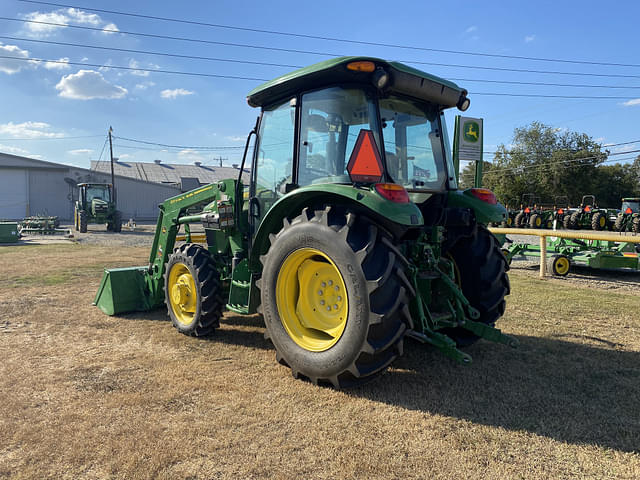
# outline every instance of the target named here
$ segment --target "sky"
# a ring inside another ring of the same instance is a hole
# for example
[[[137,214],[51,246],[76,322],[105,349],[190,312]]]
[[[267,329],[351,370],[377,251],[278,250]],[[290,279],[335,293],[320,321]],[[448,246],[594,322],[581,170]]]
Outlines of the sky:
[[[610,158],[628,161],[640,147],[640,53],[637,40],[640,6],[638,0],[615,1],[455,2],[407,1],[403,2],[341,1],[306,2],[280,1],[169,1],[73,0],[54,2],[0,1],[0,152],[88,168],[91,160],[108,160],[107,130],[113,128],[115,156],[124,161],[179,163],[239,164],[246,137],[260,111],[247,106],[246,94],[259,84],[297,68],[342,55],[364,55],[399,61],[450,80],[470,91],[471,107],[463,115],[484,118],[484,152],[511,143],[514,129],[538,121],[555,128],[585,133],[619,155]],[[198,25],[142,17],[152,16],[217,25]],[[455,109],[445,114],[452,136]],[[559,96],[616,98],[563,98]]]

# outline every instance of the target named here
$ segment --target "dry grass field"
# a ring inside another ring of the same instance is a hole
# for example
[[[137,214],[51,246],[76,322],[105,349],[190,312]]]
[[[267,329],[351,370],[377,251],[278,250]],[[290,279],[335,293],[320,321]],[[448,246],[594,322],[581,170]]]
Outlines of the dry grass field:
[[[157,478],[162,479],[391,479],[414,478],[476,479],[531,478],[640,478],[640,295],[634,291],[582,287],[557,279],[540,281],[522,271],[512,270],[512,291],[501,329],[520,338],[518,350],[482,341],[468,349],[475,361],[471,366],[459,366],[431,349],[407,340],[404,356],[382,377],[355,390],[337,391],[294,380],[286,368],[276,364],[274,348],[264,338],[260,316],[227,315],[221,329],[210,339],[192,339],[174,331],[163,310],[110,318],[91,305],[104,266],[145,265],[149,247],[111,247],[96,245],[69,244],[41,246],[0,247],[0,478],[61,479]]]

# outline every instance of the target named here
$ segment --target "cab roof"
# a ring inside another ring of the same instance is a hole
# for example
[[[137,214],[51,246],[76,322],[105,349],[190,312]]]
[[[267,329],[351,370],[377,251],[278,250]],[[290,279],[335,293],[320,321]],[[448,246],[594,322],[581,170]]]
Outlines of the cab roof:
[[[338,83],[371,83],[373,72],[350,71],[347,67],[349,63],[366,61],[373,62],[377,69],[382,69],[389,75],[390,79],[384,90],[389,92],[403,94],[440,105],[442,109],[457,106],[467,96],[467,91],[461,88],[452,82],[413,68],[399,62],[385,60],[372,57],[346,56],[324,61],[283,75],[261,85],[252,90],[247,96],[248,104],[253,107],[261,107],[295,95],[301,91],[306,91]]]

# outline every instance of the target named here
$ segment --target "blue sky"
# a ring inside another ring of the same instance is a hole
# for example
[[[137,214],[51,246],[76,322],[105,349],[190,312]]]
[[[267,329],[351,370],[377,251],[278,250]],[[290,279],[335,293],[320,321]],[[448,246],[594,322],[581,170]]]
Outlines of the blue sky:
[[[640,53],[637,40],[640,1],[606,2],[460,2],[455,9],[445,2],[381,2],[343,1],[306,2],[190,1],[59,1],[75,8],[0,0],[0,17],[83,26],[91,30],[0,19],[0,56],[55,60],[61,63],[32,62],[0,58],[0,151],[84,167],[100,157],[108,127],[113,125],[115,138],[114,155],[128,161],[202,162],[213,165],[221,155],[228,164],[238,162],[245,139],[259,112],[246,104],[245,95],[261,81],[157,73],[157,69],[269,80],[294,68],[237,63],[243,61],[304,66],[338,55],[368,55],[407,62],[413,66],[454,81],[470,91],[471,107],[465,115],[485,118],[485,152],[511,140],[514,128],[538,121],[558,128],[584,132],[606,145],[640,140]],[[377,46],[176,23],[91,11],[88,7],[248,28],[461,52],[638,65],[622,67],[494,57]],[[318,53],[311,54],[136,36],[117,32],[132,32]],[[480,95],[484,93],[623,97],[612,99],[573,99]],[[230,61],[198,60],[110,50],[115,48],[209,57]],[[202,146],[220,149],[167,148],[121,140],[127,138],[187,147]],[[572,87],[491,83],[478,80],[568,84]],[[610,147],[612,153],[640,149],[640,142]],[[494,68],[562,72],[550,74],[503,71]],[[447,113],[451,132],[454,111]],[[44,42],[83,44],[78,47]],[[73,65],[67,62],[92,64],[96,66]],[[446,64],[430,66],[414,62]],[[575,85],[599,85],[594,89]],[[612,158],[636,157],[632,154]]]

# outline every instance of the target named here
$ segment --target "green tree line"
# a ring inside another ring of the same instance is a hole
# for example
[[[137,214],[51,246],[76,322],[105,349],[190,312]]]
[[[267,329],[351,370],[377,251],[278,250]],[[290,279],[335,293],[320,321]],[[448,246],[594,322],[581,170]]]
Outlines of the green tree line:
[[[600,207],[619,208],[622,197],[640,197],[640,154],[632,163],[615,163],[615,156],[610,156],[611,152],[586,134],[558,129],[536,121],[526,127],[516,128],[510,145],[501,144],[497,148],[492,162],[483,162],[483,186],[494,191],[500,201],[512,207],[519,206],[523,194],[535,194],[543,204],[554,204],[559,197],[566,196],[572,206],[578,205],[583,195],[594,194]],[[473,186],[475,164],[469,164],[461,171],[461,183],[464,189]]]

